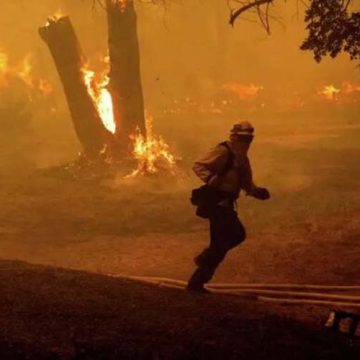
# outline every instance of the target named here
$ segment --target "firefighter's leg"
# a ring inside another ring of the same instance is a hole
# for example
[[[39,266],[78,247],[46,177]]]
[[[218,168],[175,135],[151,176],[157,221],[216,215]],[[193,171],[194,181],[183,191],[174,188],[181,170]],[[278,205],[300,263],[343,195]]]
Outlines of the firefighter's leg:
[[[227,232],[226,231],[227,239],[226,237],[227,246],[229,250],[237,246],[243,242],[246,238],[246,231],[236,212],[234,211],[233,211],[228,215],[227,220],[228,218],[228,223],[226,224]]]
[[[224,248],[218,249],[212,246],[210,246],[206,251],[205,255],[201,260],[200,266],[195,270],[188,283],[188,290],[202,291],[205,283],[209,282],[213,276],[217,267],[222,261],[225,257],[227,250]]]
[[[220,208],[220,211],[216,211],[210,219],[210,246],[194,259],[196,264],[198,267],[193,274],[188,283],[188,289],[202,289],[204,284],[211,280],[216,269],[225,257],[228,250],[227,242],[223,238],[224,232],[225,231],[223,224],[227,222],[223,218],[223,216],[227,216],[227,213],[223,213]]]
[[[188,283],[188,289],[203,289],[204,284],[210,281],[214,274],[216,269],[224,259],[228,251],[245,240],[246,236],[246,232],[244,227],[238,217],[236,212],[231,209],[218,207],[210,220],[210,246],[194,259],[196,264],[198,267],[193,274]]]

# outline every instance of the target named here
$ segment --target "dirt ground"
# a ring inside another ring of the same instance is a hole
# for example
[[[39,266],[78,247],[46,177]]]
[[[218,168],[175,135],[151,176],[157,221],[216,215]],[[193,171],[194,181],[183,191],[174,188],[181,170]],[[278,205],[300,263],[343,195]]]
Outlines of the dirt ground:
[[[142,344],[141,351],[158,347],[166,351],[179,347],[179,356],[190,349],[203,352],[205,358],[217,348],[236,352],[236,358],[250,359],[251,349],[266,344],[258,359],[271,351],[276,359],[282,359],[279,352],[285,341],[286,359],[295,351],[299,352],[298,359],[309,358],[307,354],[322,354],[324,359],[343,359],[344,346],[319,335],[330,309],[268,307],[264,308],[231,300],[205,300],[201,305],[182,294],[166,290],[156,293],[148,287],[102,278],[100,274],[121,274],[147,276],[162,276],[186,280],[194,269],[192,259],[207,243],[207,222],[195,217],[189,201],[190,190],[198,183],[189,169],[194,158],[218,139],[215,122],[208,136],[194,141],[178,126],[176,151],[181,155],[176,176],[167,174],[130,180],[123,180],[124,169],[106,175],[89,171],[74,179],[63,167],[50,166],[54,159],[65,159],[74,150],[72,146],[59,157],[59,148],[66,149],[66,138],[63,133],[55,144],[46,142],[38,146],[48,146],[48,155],[27,141],[12,147],[2,142],[0,202],[0,258],[6,271],[2,271],[2,325],[3,354],[14,354],[16,349],[33,354],[36,359],[48,356],[52,346],[62,348],[57,353],[74,354],[74,341],[84,342],[91,352],[111,347],[111,354],[133,354],[135,344]],[[272,193],[271,202],[261,202],[242,196],[238,202],[239,215],[248,230],[248,238],[244,244],[231,252],[215,276],[214,282],[255,283],[282,283],[359,285],[360,273],[360,197],[359,142],[360,130],[357,124],[329,123],[322,127],[315,124],[309,129],[298,121],[297,128],[280,126],[270,132],[266,127],[259,135],[251,151],[251,156],[256,183],[268,186]],[[144,318],[126,316],[125,328],[119,328],[125,314],[119,308],[132,312],[128,307],[132,300],[145,309]],[[29,271],[29,265],[11,265],[13,260],[48,266],[47,270]],[[207,311],[215,314],[214,319],[225,326],[226,330],[200,321],[207,317]],[[183,334],[187,331],[195,332],[205,347],[198,347]],[[157,302],[172,313],[164,322],[159,320]],[[160,121],[158,130],[172,142],[174,134]],[[184,341],[166,340],[164,326],[174,323],[168,333]],[[53,267],[90,272],[95,275],[67,272],[63,270],[54,271]],[[246,329],[234,327],[230,319],[246,323]],[[104,338],[92,337],[91,330],[100,335],[105,328],[107,332]],[[276,336],[272,333],[274,322],[281,325]],[[58,279],[63,277],[73,284],[69,287]],[[238,336],[244,337],[238,348],[234,345]],[[59,307],[55,312],[50,304],[57,300]],[[42,166],[35,166],[40,152]],[[217,343],[217,336],[231,340]],[[89,355],[84,355],[83,359],[102,358]],[[66,337],[68,327],[74,336]],[[149,340],[148,333],[157,334]],[[196,314],[200,307],[202,316]],[[196,131],[204,130],[203,124]],[[236,351],[241,348],[242,357]],[[316,341],[308,340],[315,335]],[[289,328],[294,330],[286,335]]]
[[[356,360],[360,353],[356,344],[350,346],[345,338],[324,329],[324,320],[328,315],[326,309],[314,307],[286,307],[252,302],[225,295],[194,295],[178,290],[161,288],[83,272],[64,270],[51,267],[35,266],[20,262],[0,261],[0,286],[2,290],[0,305],[0,352],[2,360],[27,359],[56,359],[60,360],[75,359],[242,359],[299,359]]]
[[[208,137],[189,143],[185,127],[182,131],[179,121],[177,151],[182,157],[176,176],[162,175],[125,181],[120,170],[116,175],[95,177],[91,171],[74,180],[63,168],[28,166],[24,159],[32,153],[28,143],[21,148],[4,148],[1,170],[2,182],[0,189],[0,258],[103,273],[162,276],[186,279],[193,269],[192,259],[207,243],[207,222],[194,216],[194,210],[188,201],[191,188],[199,184],[189,169],[194,158],[217,140],[216,123],[207,131]],[[264,125],[250,153],[256,182],[268,186],[272,193],[270,202],[261,202],[242,196],[238,202],[239,215],[248,230],[248,238],[242,246],[233,250],[219,270],[214,281],[239,282],[272,282],[352,284],[358,283],[360,271],[360,249],[356,244],[360,237],[360,173],[358,162],[360,151],[359,141],[360,129],[356,124],[345,124],[335,120],[324,125],[320,122],[308,129],[300,121],[288,126],[279,120],[270,132]],[[48,148],[50,159],[59,152],[60,140]],[[172,140],[168,127],[160,122],[159,131]],[[18,161],[16,169],[10,161],[12,157]],[[200,123],[198,131],[205,130]]]
[[[75,183],[53,179],[35,178],[25,187],[23,183],[11,185],[0,192],[8,198],[2,200],[2,216],[0,250],[1,258],[23,260],[29,262],[102,273],[156,276],[166,276],[185,280],[193,268],[192,259],[207,243],[207,223],[194,217],[192,208],[188,203],[188,192],[174,194],[120,194],[115,191],[92,184]],[[239,282],[274,282],[352,284],[357,283],[359,278],[359,249],[356,244],[360,230],[360,212],[324,217],[306,216],[280,224],[280,219],[290,208],[276,209],[279,213],[267,214],[266,204],[251,204],[246,212],[240,209],[240,213],[249,230],[249,237],[243,245],[232,252],[221,267],[214,281]],[[246,203],[250,203],[251,199],[245,199]]]

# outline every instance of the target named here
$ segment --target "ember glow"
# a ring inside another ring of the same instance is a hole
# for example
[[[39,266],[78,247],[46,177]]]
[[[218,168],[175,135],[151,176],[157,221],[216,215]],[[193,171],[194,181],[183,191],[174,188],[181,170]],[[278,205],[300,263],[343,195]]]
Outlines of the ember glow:
[[[39,90],[43,93],[41,94],[47,95],[51,94],[53,92],[53,88],[51,84],[46,80],[44,79],[40,79],[38,85]]]
[[[176,162],[175,158],[171,153],[168,145],[162,137],[154,135],[152,127],[153,119],[149,114],[146,114],[146,135],[141,134],[140,130],[138,130],[130,137],[133,141],[133,155],[138,163],[137,168],[129,175],[126,177],[135,177],[139,175],[152,174],[156,174],[163,170],[173,172]]]
[[[97,108],[102,121],[106,129],[114,135],[116,131],[116,125],[114,117],[112,97],[108,89],[107,89],[109,82],[109,77],[105,73],[98,75],[93,71],[88,68],[88,66],[84,66],[82,69],[85,84],[87,88],[88,92],[95,104]]]
[[[128,0],[112,0],[116,3],[119,4],[122,11],[126,11],[125,10],[127,6]]]
[[[52,23],[50,22],[55,22],[59,20],[60,19],[65,16],[61,9],[59,9],[53,14],[55,15],[53,15],[48,18],[46,23],[45,26],[48,26]]]

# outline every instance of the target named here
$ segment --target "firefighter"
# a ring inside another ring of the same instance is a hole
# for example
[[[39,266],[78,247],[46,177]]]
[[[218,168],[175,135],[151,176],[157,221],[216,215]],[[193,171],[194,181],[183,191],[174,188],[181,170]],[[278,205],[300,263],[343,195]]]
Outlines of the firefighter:
[[[270,192],[266,189],[255,185],[252,178],[252,172],[248,156],[248,152],[254,137],[254,128],[247,120],[234,125],[231,130],[229,140],[219,144],[205,156],[194,163],[193,170],[198,177],[206,184],[206,188],[216,192],[218,196],[207,217],[210,224],[210,244],[194,260],[197,268],[188,282],[187,290],[191,292],[204,293],[208,292],[204,286],[213,276],[216,269],[225,257],[228,251],[243,242],[246,237],[246,231],[237,214],[235,204],[242,189],[249,196],[262,200],[270,199]]]

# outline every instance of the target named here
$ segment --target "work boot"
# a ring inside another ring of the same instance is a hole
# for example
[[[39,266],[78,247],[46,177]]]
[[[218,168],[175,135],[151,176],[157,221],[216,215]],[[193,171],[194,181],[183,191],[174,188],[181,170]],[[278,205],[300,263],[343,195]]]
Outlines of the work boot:
[[[210,268],[206,267],[198,267],[194,272],[188,282],[186,289],[187,291],[197,293],[209,293],[209,291],[203,286],[208,282],[209,282],[212,277],[214,270]]]
[[[186,291],[191,292],[189,293],[206,294],[210,294],[211,292],[205,288],[203,284],[196,284],[188,283],[187,288],[186,286]]]

